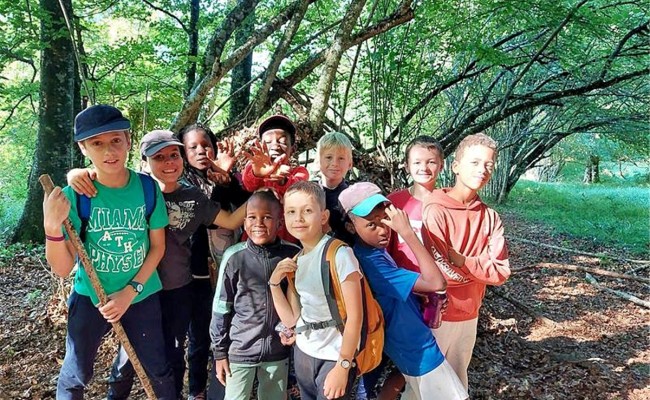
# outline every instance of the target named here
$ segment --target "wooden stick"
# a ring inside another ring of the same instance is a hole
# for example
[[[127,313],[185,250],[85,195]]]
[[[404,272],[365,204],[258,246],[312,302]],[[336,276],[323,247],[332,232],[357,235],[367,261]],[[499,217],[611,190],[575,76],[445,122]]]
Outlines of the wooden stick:
[[[512,272],[520,272],[532,268],[541,268],[558,269],[584,272],[596,275],[606,276],[615,278],[633,280],[646,283],[650,283],[650,278],[643,277],[634,275],[624,274],[602,269],[569,264],[545,263],[541,263],[521,268],[513,269]]]
[[[650,302],[639,298],[631,294],[621,291],[605,287],[598,282],[596,280],[593,276],[586,272],[585,276],[585,280],[589,283],[595,287],[599,289],[615,295],[622,298],[641,306],[648,308],[650,308]]]
[[[609,255],[605,253],[597,254],[599,253],[592,253],[573,249],[551,245],[513,236],[507,235],[507,239],[540,246],[571,253],[578,254],[595,257],[609,257]],[[650,260],[640,260],[621,258],[616,258],[619,260],[631,263],[650,264]]]
[[[64,227],[69,239],[77,252],[82,265],[99,300],[100,307],[105,305],[109,300],[100,282],[96,272],[84,247],[83,243],[74,229],[69,218],[64,221]],[[157,398],[150,381],[129,340],[120,321],[112,323],[114,331],[130,360],[148,398],[152,400]],[[39,177],[39,181],[48,196],[55,187],[49,175],[45,174]]]
[[[506,300],[525,313],[532,317],[536,320],[541,322],[545,325],[550,326],[554,326],[558,323],[544,316],[540,315],[525,304],[518,300],[511,297],[502,290],[495,287],[493,287],[487,292],[492,293]]]

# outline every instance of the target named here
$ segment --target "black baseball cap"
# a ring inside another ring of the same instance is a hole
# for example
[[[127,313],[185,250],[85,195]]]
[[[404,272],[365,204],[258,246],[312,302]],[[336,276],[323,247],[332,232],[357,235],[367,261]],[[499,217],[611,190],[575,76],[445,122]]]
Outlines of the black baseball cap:
[[[283,130],[289,134],[292,146],[295,142],[296,128],[293,122],[288,118],[282,115],[278,114],[269,117],[262,122],[258,127],[258,137],[260,137],[266,132],[270,130],[279,129]]]

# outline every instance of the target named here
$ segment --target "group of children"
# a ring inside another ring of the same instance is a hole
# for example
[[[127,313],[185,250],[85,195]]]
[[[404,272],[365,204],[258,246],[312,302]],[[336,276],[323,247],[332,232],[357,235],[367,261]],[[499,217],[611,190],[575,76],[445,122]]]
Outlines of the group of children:
[[[349,185],[345,178],[352,165],[352,144],[342,133],[327,133],[317,143],[321,180],[311,183],[306,168],[288,163],[295,149],[296,126],[286,117],[277,115],[264,120],[258,128],[259,140],[248,149],[248,162],[240,177],[231,171],[237,157],[230,142],[218,143],[208,128],[196,124],[185,129],[177,137],[168,131],[151,131],[140,142],[143,167],[158,183],[152,215],[148,217],[145,190],[137,174],[125,166],[131,144],[130,123],[115,107],[100,105],[83,110],[75,119],[74,138],[94,169],[70,172],[68,188],[56,188],[43,202],[47,259],[56,275],[67,276],[76,264],[76,251],[62,232],[63,221],[69,217],[77,230],[83,225],[78,215],[78,196],[90,195],[91,211],[84,243],[110,301],[97,309],[98,300],[82,267],[77,269],[69,305],[66,353],[57,384],[57,399],[81,399],[93,372],[93,364],[100,342],[112,322],[121,321],[159,399],[181,399],[185,372],[185,341],[188,336],[189,399],[205,399],[210,342],[217,381],[225,387],[211,391],[213,399],[249,399],[255,389],[259,399],[286,399],[291,361],[302,399],[373,398],[430,399],[462,399],[468,396],[467,370],[475,341],[478,311],[487,285],[501,285],[509,276],[508,256],[499,215],[483,203],[476,193],[489,181],[496,159],[496,142],[483,134],[469,136],[458,145],[452,167],[457,180],[454,187],[434,190],[436,178],[443,165],[443,152],[436,140],[425,136],[414,139],[406,148],[406,167],[414,182],[412,187],[385,197],[378,186],[367,181]],[[394,364],[398,371],[377,391],[378,368],[358,379],[355,361],[362,333],[363,308],[362,281],[369,285],[382,310],[385,322],[384,362]],[[348,244],[337,249],[334,261],[347,314],[342,327],[333,320],[323,286],[323,252],[333,236]],[[134,372],[124,352],[119,351],[109,379],[109,399],[128,398]],[[422,318],[422,295],[447,289],[448,300],[441,327],[431,330]],[[209,283],[209,259],[219,264],[215,291]],[[243,225],[244,239],[237,244],[237,229]]]

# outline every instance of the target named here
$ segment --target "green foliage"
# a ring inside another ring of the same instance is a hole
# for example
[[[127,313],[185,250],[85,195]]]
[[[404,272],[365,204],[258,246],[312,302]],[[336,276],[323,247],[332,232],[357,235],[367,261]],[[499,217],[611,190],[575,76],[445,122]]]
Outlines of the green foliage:
[[[637,79],[577,97],[560,99],[523,109],[507,119],[499,119],[504,109],[538,98],[641,69],[648,64],[647,26],[622,44],[623,37],[647,21],[647,7],[639,2],[590,1],[583,5],[552,40],[550,36],[579,2],[574,1],[502,0],[452,1],[414,1],[415,19],[348,50],[341,60],[330,102],[327,128],[347,131],[373,153],[382,141],[389,159],[401,160],[404,143],[417,134],[429,134],[442,139],[448,153],[465,133],[482,129],[523,153],[529,152],[525,147],[556,135],[581,135],[564,142],[560,153],[555,155],[576,162],[594,152],[604,161],[642,161],[648,158],[650,146],[640,133],[646,131],[650,86],[647,79]],[[82,59],[88,70],[82,92],[94,102],[110,103],[124,110],[133,123],[135,143],[148,130],[168,127],[183,105],[186,81],[185,73],[191,62],[197,61],[200,75],[207,44],[237,1],[200,2],[198,57],[188,57],[189,1],[156,0],[153,7],[139,0],[75,0],[73,6],[85,53]],[[0,200],[0,233],[15,220],[25,196],[35,142],[38,108],[39,25],[41,20],[36,3],[0,0],[0,80],[0,184],[4,188]],[[349,1],[321,0],[310,5],[282,63],[275,82],[281,82],[310,58],[329,49]],[[228,75],[210,90],[200,108],[199,119],[217,130],[226,125],[230,86]],[[283,101],[280,106],[291,116],[308,109],[323,67],[319,67],[289,88],[306,109]],[[252,77],[262,76],[284,34],[283,26],[254,49]],[[368,1],[353,33],[392,15],[400,0]],[[291,0],[261,0],[255,10],[255,24],[258,29],[278,14]],[[236,49],[232,39],[225,43],[224,59]],[[261,85],[259,79],[250,84],[253,98]],[[540,58],[529,64],[531,57],[541,51]],[[518,176],[521,170],[503,165]]]
[[[22,243],[7,244],[7,243],[0,242],[0,269],[10,267],[12,262],[15,262],[16,257],[27,255],[35,255],[37,254],[42,255],[44,251],[44,247],[42,244]]]
[[[649,224],[650,218],[650,187],[595,185],[584,185],[572,183],[539,183],[527,181],[520,181],[510,195],[508,202],[501,207],[522,216],[527,219],[541,223],[550,228],[552,232],[563,233],[579,238],[591,240],[596,244],[600,243],[618,246],[642,257],[648,257],[650,250]]]

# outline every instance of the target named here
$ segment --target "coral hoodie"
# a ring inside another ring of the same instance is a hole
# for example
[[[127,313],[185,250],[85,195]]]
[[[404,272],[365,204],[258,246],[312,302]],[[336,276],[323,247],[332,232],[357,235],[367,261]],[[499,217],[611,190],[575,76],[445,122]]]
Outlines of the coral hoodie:
[[[423,201],[423,220],[425,229],[422,230],[424,245],[432,250],[433,256],[448,282],[447,290],[449,304],[442,320],[449,321],[463,321],[476,318],[485,293],[486,285],[502,285],[510,275],[508,255],[502,222],[497,212],[490,208],[477,196],[468,204],[462,204],[448,195],[449,188],[435,190]],[[450,248],[466,257],[465,264],[460,268],[453,265],[447,256]]]

